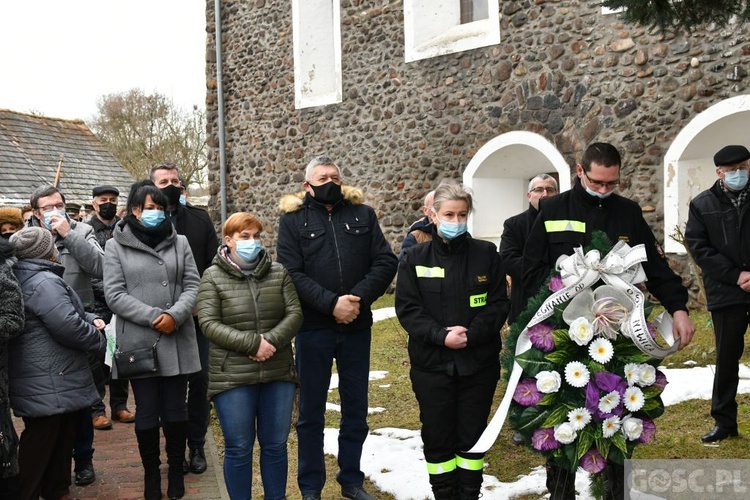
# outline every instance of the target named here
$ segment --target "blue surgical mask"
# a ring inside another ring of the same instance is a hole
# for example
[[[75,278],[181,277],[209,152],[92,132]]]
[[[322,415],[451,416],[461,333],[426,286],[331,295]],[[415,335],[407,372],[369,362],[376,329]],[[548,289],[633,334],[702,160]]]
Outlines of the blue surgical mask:
[[[53,210],[44,214],[44,223],[47,228],[51,230],[51,216],[56,214],[64,218],[67,218],[67,213],[63,210]]]
[[[439,222],[438,229],[441,235],[447,240],[452,240],[459,236],[463,235],[467,230],[467,222],[452,222],[440,220],[436,215],[435,218]]]
[[[262,248],[260,241],[253,239],[248,240],[237,240],[236,251],[237,255],[244,261],[248,263],[256,260]]]
[[[745,188],[748,182],[748,171],[743,169],[738,169],[732,172],[725,172],[724,177],[725,186],[734,191],[740,191]]]
[[[609,191],[605,193],[600,193],[591,189],[587,186],[584,186],[587,193],[592,196],[602,199],[604,199],[608,197],[612,194],[613,194],[614,190]]]
[[[161,210],[143,210],[141,216],[141,222],[144,226],[149,227],[155,227],[160,225],[165,219],[165,213]]]
[[[180,195],[179,199],[179,203],[184,206],[186,205],[186,196],[184,195]]]

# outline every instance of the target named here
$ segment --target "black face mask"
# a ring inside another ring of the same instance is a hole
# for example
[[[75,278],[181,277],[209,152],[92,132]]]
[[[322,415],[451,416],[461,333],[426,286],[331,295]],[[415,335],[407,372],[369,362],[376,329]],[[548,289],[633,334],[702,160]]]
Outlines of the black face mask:
[[[15,233],[9,232],[4,233],[0,234],[0,238],[1,236],[2,238],[7,240]]]
[[[115,217],[117,209],[117,205],[113,203],[107,202],[109,203],[104,203],[99,205],[98,213],[102,219],[107,221],[111,220]]]
[[[179,199],[181,194],[181,190],[178,186],[170,185],[161,189],[162,193],[167,197],[168,201],[168,205],[171,207],[176,207],[179,203]]]
[[[324,204],[334,204],[342,199],[343,197],[341,185],[337,184],[333,180],[319,186],[310,185],[310,186],[314,193],[313,197],[317,201]]]

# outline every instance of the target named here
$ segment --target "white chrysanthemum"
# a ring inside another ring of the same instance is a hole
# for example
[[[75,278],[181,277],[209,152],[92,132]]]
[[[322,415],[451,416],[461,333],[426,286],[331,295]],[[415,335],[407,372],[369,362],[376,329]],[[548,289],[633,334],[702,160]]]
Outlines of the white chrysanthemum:
[[[652,365],[646,364],[639,365],[638,380],[637,384],[642,387],[646,387],[651,385],[655,382],[656,378],[656,369]]]
[[[629,441],[633,441],[639,439],[643,431],[643,423],[641,419],[629,416],[624,418],[621,422],[621,428],[623,433]]]
[[[624,394],[624,405],[629,411],[634,412],[638,411],[643,407],[645,400],[644,396],[640,388],[636,387],[629,387]]]
[[[569,444],[573,442],[577,437],[577,433],[572,424],[568,422],[564,422],[559,424],[554,427],[554,436],[556,440],[563,444]]]
[[[614,350],[611,342],[605,338],[598,338],[589,345],[589,353],[590,357],[599,363],[605,364],[611,360],[614,354]]]
[[[606,413],[611,413],[619,405],[620,401],[620,394],[616,391],[612,391],[600,398],[598,406],[599,411]]]
[[[602,422],[602,433],[603,437],[607,438],[611,438],[616,432],[620,430],[621,426],[621,422],[618,416],[615,415],[611,417],[606,419]]]
[[[624,368],[624,373],[627,380],[629,386],[633,386],[635,384],[639,381],[640,365],[636,363],[627,363]]]
[[[594,334],[594,329],[590,322],[585,317],[579,317],[573,321],[570,325],[568,333],[570,338],[578,345],[581,346],[587,345],[592,339]]]
[[[587,424],[591,422],[591,415],[586,408],[577,408],[568,412],[568,420],[576,431],[582,430]]]
[[[536,376],[537,381],[536,384],[538,390],[543,393],[547,394],[556,392],[560,389],[561,383],[561,375],[556,371],[541,371]]]
[[[568,363],[565,368],[565,378],[568,384],[574,387],[579,388],[586,386],[590,379],[590,374],[586,366],[580,362],[574,361]]]

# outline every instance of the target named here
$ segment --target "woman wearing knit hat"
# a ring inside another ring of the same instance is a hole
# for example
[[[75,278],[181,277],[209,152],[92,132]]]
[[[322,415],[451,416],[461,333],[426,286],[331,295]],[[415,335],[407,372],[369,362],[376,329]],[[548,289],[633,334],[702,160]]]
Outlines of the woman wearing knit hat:
[[[0,237],[7,239],[13,234],[23,227],[22,211],[18,208],[12,207],[0,207]]]
[[[13,269],[22,291],[26,321],[23,333],[11,341],[9,362],[10,402],[15,414],[23,418],[25,427],[20,440],[19,456],[21,491],[19,499],[60,498],[68,495],[71,482],[71,451],[73,447],[75,412],[90,405],[98,398],[85,352],[101,352],[105,346],[104,336],[98,331],[104,328],[104,322],[92,314],[85,312],[81,300],[62,279],[63,271],[52,233],[40,227],[26,227],[14,234],[9,241],[14,245],[19,260]]]

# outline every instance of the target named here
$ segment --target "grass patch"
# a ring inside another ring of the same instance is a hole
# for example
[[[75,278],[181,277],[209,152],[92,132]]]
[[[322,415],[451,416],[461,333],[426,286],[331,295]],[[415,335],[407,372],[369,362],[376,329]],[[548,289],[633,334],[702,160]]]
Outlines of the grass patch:
[[[664,416],[657,420],[657,432],[654,444],[638,446],[634,458],[709,458],[713,459],[746,458],[750,437],[750,395],[739,395],[738,400],[739,408],[740,438],[726,440],[714,446],[703,445],[699,438],[714,425],[710,415],[710,401],[694,400],[668,407]],[[371,430],[386,427],[394,427],[415,430],[420,428],[418,405],[412,391],[409,376],[409,360],[407,350],[407,335],[395,317],[377,323],[373,326],[372,339],[371,370],[381,370],[389,372],[384,379],[372,381],[370,385],[370,407],[382,407],[386,410],[369,416],[368,421]],[[528,474],[531,469],[544,463],[542,456],[528,448],[511,445],[512,430],[507,424],[496,443],[485,456],[485,473],[505,482],[515,481],[520,475]],[[674,369],[709,365],[715,362],[714,336],[708,312],[694,311],[690,316],[698,329],[691,345],[667,359],[664,365]],[[293,428],[289,438],[289,466],[288,495],[291,500],[300,497],[296,484],[297,458],[297,437]],[[322,497],[327,499],[340,498],[335,476],[339,469],[334,456],[326,456],[328,479]],[[261,488],[257,446],[254,467],[254,496],[260,497]],[[374,309],[394,306],[394,295],[386,295],[373,304]],[[336,412],[326,412],[326,427],[338,427],[340,414]],[[378,491],[372,484],[366,482],[366,488],[380,500],[395,498],[386,493]],[[496,394],[492,412],[497,408],[505,392],[505,382],[501,381]],[[223,442],[218,422],[214,419],[212,424],[220,450]],[[329,402],[339,403],[338,391],[334,389],[329,396]],[[415,477],[415,481],[428,481],[426,470],[423,476]],[[747,364],[750,360],[747,354],[740,361]],[[687,360],[697,364],[684,365]]]

